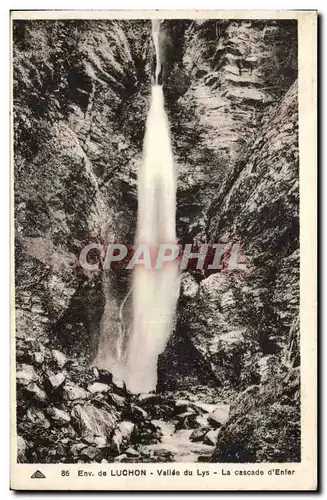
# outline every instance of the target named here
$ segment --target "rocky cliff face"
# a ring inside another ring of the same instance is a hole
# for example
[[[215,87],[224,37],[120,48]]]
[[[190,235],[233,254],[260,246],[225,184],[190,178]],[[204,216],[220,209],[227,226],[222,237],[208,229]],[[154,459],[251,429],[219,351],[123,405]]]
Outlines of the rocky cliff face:
[[[297,62],[296,23],[292,21],[184,21],[165,21],[161,27],[162,75],[178,174],[178,236],[181,242],[217,243],[222,240],[241,244],[246,267],[227,272],[183,273],[175,330],[159,365],[158,390],[162,392],[158,406],[167,409],[166,418],[181,430],[197,429],[196,442],[210,441],[211,449],[203,452],[216,461],[299,461],[299,250],[298,225]],[[24,457],[39,462],[26,422],[32,422],[35,433],[41,422],[56,420],[56,408],[69,415],[58,414],[60,429],[70,429],[65,440],[93,447],[78,430],[83,424],[83,409],[76,409],[67,395],[61,408],[54,404],[54,413],[45,416],[43,408],[55,390],[47,380],[64,370],[54,366],[52,351],[63,351],[68,359],[58,392],[77,383],[74,366],[81,366],[86,375],[77,388],[76,405],[90,405],[111,414],[116,423],[129,419],[107,395],[96,398],[88,386],[110,376],[87,371],[87,362],[116,341],[119,307],[128,291],[130,276],[122,269],[94,272],[85,271],[75,262],[83,246],[91,241],[132,243],[136,219],[136,172],[141,153],[153,62],[151,23],[143,21],[63,21],[14,22],[15,206],[16,330],[20,352],[22,404],[27,391],[33,392],[19,432],[26,439]],[[189,402],[199,399],[208,403],[231,404],[230,420],[208,425]],[[99,460],[121,454],[113,443],[112,429],[102,429],[103,452],[85,460]],[[37,351],[42,351],[41,374],[26,352],[37,338]],[[156,432],[156,424],[149,421],[163,415],[141,416],[137,413],[146,433]],[[56,434],[50,443],[56,460],[63,456],[56,447],[63,435]],[[181,412],[175,398],[187,398],[186,416],[173,418]],[[124,393],[122,407],[137,403]],[[45,400],[38,403],[38,390],[44,391]],[[39,404],[42,416],[32,413]],[[110,381],[108,394],[117,390]],[[161,448],[158,460],[167,457]],[[131,433],[123,448],[130,443]]]
[[[106,301],[112,315],[117,317],[119,305],[128,289],[127,277],[110,271],[105,274],[84,271],[77,262],[81,249],[88,243],[121,241],[132,243],[135,226],[137,162],[141,159],[142,142],[150,88],[150,72],[152,53],[150,42],[151,24],[142,22],[102,22],[74,21],[56,22],[46,21],[24,22],[17,21],[14,25],[15,196],[16,276],[16,318],[18,335],[48,339],[58,342],[67,351],[94,357],[101,332],[100,324]]]
[[[168,46],[166,59],[167,73],[165,89],[167,105],[170,116],[174,151],[179,171],[178,224],[179,236],[183,239],[192,241],[195,236],[205,237],[209,207],[221,188],[222,182],[229,180],[230,186],[233,181],[229,174],[239,160],[245,157],[244,149],[260,135],[261,123],[270,107],[277,104],[297,77],[297,42],[296,23],[292,21],[197,21],[167,21],[163,28],[163,38]]]
[[[277,445],[273,436],[271,448],[265,446],[265,434],[278,427],[278,419],[285,415],[292,451],[292,460],[299,456],[299,251],[297,90],[295,64],[295,27],[290,24],[285,28],[293,43],[281,45],[285,26],[274,23],[212,23],[210,32],[205,25],[192,23],[183,34],[187,42],[179,65],[189,76],[190,84],[172,108],[172,122],[179,127],[188,148],[181,152],[183,141],[175,140],[175,154],[185,162],[180,174],[180,228],[182,238],[211,243],[227,240],[239,244],[245,257],[245,269],[212,274],[208,272],[201,276],[190,273],[183,275],[176,331],[160,361],[161,387],[177,389],[209,383],[231,393],[240,393],[232,406],[232,417],[220,434],[214,461],[235,461],[286,460],[289,452],[286,436],[281,436]],[[180,113],[187,102],[192,110],[191,118],[175,122],[174,113]],[[169,379],[164,375],[174,370],[179,376]],[[184,131],[193,130],[195,134],[190,141]],[[262,401],[261,410],[256,409],[255,397]],[[184,183],[183,167],[188,174],[188,183]],[[244,407],[248,405],[249,417],[244,416]],[[190,355],[185,363],[185,351]]]

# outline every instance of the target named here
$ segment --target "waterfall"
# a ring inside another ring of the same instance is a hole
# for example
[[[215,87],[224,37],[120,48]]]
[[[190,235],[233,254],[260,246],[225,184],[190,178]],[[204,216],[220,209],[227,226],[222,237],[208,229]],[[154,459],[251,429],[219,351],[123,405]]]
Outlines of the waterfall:
[[[97,355],[91,365],[111,371],[116,380],[124,380],[128,389],[135,393],[154,391],[157,381],[157,363],[159,354],[164,351],[172,330],[179,287],[179,274],[177,262],[165,263],[162,269],[147,269],[141,265],[136,265],[133,270],[133,284],[121,303],[118,311],[110,284],[105,282],[105,292],[106,304],[100,326],[101,332]],[[156,55],[155,84],[152,88],[150,108],[147,118],[143,149],[143,160],[138,171],[138,203],[137,226],[135,246],[145,244],[149,245],[153,258],[160,243],[176,244],[176,177],[170,138],[169,123],[164,107],[163,87],[157,83],[161,67],[159,55],[159,30],[160,22],[156,20],[152,26],[152,31]],[[132,293],[132,312],[128,304]],[[112,321],[113,316],[117,318],[116,322]]]
[[[162,269],[147,269],[142,265],[135,266],[133,273],[133,316],[126,358],[124,379],[128,389],[133,393],[148,392],[156,388],[158,355],[164,351],[172,329],[179,284],[178,265],[174,262],[165,264]],[[159,243],[176,243],[176,176],[171,145],[168,119],[164,107],[163,86],[155,84],[152,88],[151,103],[147,119],[143,150],[143,160],[138,173],[138,211],[136,245],[147,244],[154,253]],[[159,24],[153,24],[154,44],[157,52],[156,83],[160,71],[159,50]]]
[[[160,20],[153,20],[152,23],[152,33],[153,41],[155,49],[156,57],[155,81],[158,85],[158,80],[160,72],[161,64],[160,56],[159,43]]]

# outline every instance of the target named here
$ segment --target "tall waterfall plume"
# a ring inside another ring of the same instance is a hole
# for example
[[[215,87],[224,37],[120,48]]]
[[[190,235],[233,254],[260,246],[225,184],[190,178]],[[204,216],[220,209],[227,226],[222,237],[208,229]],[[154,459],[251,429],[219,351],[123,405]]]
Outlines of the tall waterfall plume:
[[[169,262],[160,269],[147,269],[142,265],[135,265],[133,273],[133,317],[125,368],[125,381],[128,389],[133,393],[148,392],[156,388],[158,355],[164,351],[172,330],[179,285],[179,275],[177,262]],[[160,243],[176,243],[176,176],[172,151],[168,119],[164,107],[164,98],[162,85],[155,84],[152,88],[150,108],[147,119],[143,150],[143,160],[138,173],[138,212],[136,245],[146,244],[155,251]],[[157,52],[156,83],[160,70],[159,49],[159,25],[153,25],[154,44]]]

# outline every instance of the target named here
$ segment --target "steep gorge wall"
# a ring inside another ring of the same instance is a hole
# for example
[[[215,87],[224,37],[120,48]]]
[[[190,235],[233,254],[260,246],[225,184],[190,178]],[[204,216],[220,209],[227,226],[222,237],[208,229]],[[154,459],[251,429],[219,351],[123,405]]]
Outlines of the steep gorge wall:
[[[247,145],[254,142],[261,129],[261,121],[268,109],[280,101],[296,78],[297,70],[297,27],[295,21],[281,21],[181,20],[163,22],[163,35],[167,48],[166,62],[167,72],[164,88],[170,118],[175,157],[179,172],[178,213],[177,227],[179,237],[184,240],[192,241],[194,237],[205,238],[209,206],[221,188],[222,182],[229,179],[233,168],[243,157]]]
[[[183,276],[177,331],[160,363],[161,387],[184,387],[195,381],[207,383],[208,375],[212,383],[244,387],[260,381],[260,366],[267,361],[265,356],[273,355],[292,343],[294,352],[298,352],[290,332],[296,331],[298,306],[298,161],[297,135],[296,26],[293,22],[245,22],[235,21],[201,22],[184,23],[182,55],[174,64],[167,79],[167,96],[170,109],[176,156],[179,162],[179,236],[184,240],[216,243],[223,236],[242,245],[248,269],[247,273],[216,274],[199,283],[200,276]],[[172,100],[170,88],[180,75],[180,81],[189,82],[176,101]],[[168,380],[164,376],[171,369],[184,376]],[[185,349],[193,356],[193,362],[187,363],[183,357]]]
[[[241,245],[247,268],[213,274],[188,272],[182,276],[181,291],[176,328],[169,345],[159,362],[159,389],[197,391],[196,386],[217,386],[231,403],[231,418],[221,431],[213,460],[222,462],[283,461],[299,459],[300,414],[299,343],[299,206],[298,131],[296,65],[296,25],[292,23],[258,22],[240,22],[213,23],[202,32],[202,24],[192,23],[186,29],[183,57],[175,67],[175,74],[181,71],[189,75],[190,84],[171,108],[173,127],[178,136],[178,126],[183,137],[175,142],[175,153],[180,162],[179,236],[187,241],[197,240],[204,243],[218,243],[222,238]],[[283,432],[279,433],[281,419],[285,424]]]
[[[128,289],[128,276],[116,271],[86,272],[76,262],[83,245],[92,242],[132,241],[135,227],[137,162],[141,160],[141,152],[150,85],[150,73],[152,54],[150,22],[88,21],[14,21],[14,113],[15,135],[15,208],[16,326],[18,338],[25,336],[58,342],[67,352],[95,356],[100,333],[100,322],[106,302],[113,318],[118,317],[118,309]],[[113,320],[113,329],[117,330],[117,321]]]

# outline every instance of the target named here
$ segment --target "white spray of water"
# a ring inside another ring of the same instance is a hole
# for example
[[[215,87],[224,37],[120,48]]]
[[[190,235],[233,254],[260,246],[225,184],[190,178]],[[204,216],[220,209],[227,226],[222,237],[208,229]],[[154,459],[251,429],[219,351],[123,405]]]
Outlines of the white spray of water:
[[[135,266],[133,277],[133,320],[126,361],[124,378],[128,389],[133,393],[148,392],[156,388],[157,378],[157,365],[158,355],[164,351],[172,329],[179,284],[179,275],[177,262],[164,265],[161,270],[147,269],[142,265]],[[155,249],[159,243],[176,243],[176,177],[170,138],[168,118],[165,112],[163,90],[162,86],[155,85],[152,89],[150,110],[147,119],[144,143],[144,159],[138,173],[138,215],[136,244],[146,244]],[[158,31],[155,31],[155,46],[158,47]],[[158,65],[155,74],[159,74]]]

